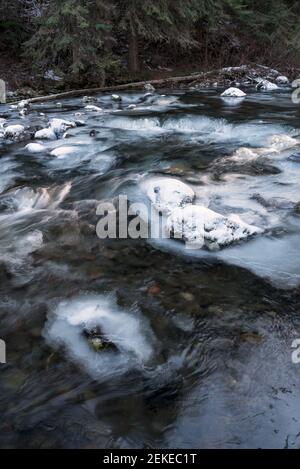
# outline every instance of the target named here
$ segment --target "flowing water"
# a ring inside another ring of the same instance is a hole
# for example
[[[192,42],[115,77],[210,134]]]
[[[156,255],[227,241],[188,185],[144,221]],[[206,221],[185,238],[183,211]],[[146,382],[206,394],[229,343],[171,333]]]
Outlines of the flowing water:
[[[68,131],[66,138],[48,142],[40,153],[30,153],[23,147],[29,142],[0,142],[0,338],[7,342],[7,365],[0,365],[0,446],[35,448],[295,448],[300,447],[300,366],[292,362],[292,342],[300,336],[300,231],[300,217],[293,208],[300,200],[300,146],[272,150],[270,141],[274,135],[300,136],[300,107],[292,103],[290,89],[270,94],[250,91],[245,100],[222,100],[218,89],[196,92],[170,92],[155,102],[141,100],[142,94],[134,93],[123,94],[123,103],[112,103],[110,96],[98,96],[103,113],[88,112],[80,99],[34,106],[29,115],[21,119],[17,111],[3,105],[0,110],[9,123],[21,123],[32,130],[45,126],[50,117],[84,121],[85,125]],[[181,243],[169,240],[99,240],[95,232],[98,203],[126,193],[132,201],[141,200],[140,182],[149,175],[176,177],[194,189],[197,203],[223,214],[236,213],[246,222],[263,228],[263,234],[218,252],[186,250]],[[81,332],[81,323],[92,324],[96,316],[105,334],[117,345],[117,350],[97,353],[89,347]],[[268,148],[260,157],[238,153],[231,157],[241,146],[252,150]],[[137,109],[126,109],[132,103],[138,103]]]

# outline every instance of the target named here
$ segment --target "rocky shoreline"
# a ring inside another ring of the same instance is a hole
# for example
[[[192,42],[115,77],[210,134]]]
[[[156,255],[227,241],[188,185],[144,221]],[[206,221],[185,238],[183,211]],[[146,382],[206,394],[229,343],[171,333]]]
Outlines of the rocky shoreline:
[[[231,86],[235,87],[256,85],[260,82],[266,80],[272,83],[282,85],[287,84],[300,76],[300,70],[293,68],[285,68],[280,71],[263,65],[254,64],[256,65],[244,65],[211,70],[204,72],[195,72],[189,75],[188,73],[181,77],[176,76],[163,78],[158,80],[147,80],[151,83],[152,81],[158,83],[157,89],[164,88],[164,80],[168,88],[179,89],[190,89],[195,90],[204,88],[219,87],[227,88]],[[30,85],[17,87],[13,86],[9,78],[7,78],[7,102],[9,103],[23,99],[31,99],[49,95],[62,93],[70,91],[70,87],[67,82],[67,78],[62,76],[57,76],[53,70],[47,70],[43,76],[31,77],[27,81]],[[117,83],[107,87],[109,90],[129,87],[134,89],[134,83]],[[148,83],[146,82],[137,82],[137,89],[139,83]],[[1,76],[6,82],[6,77]],[[26,81],[22,80],[25,84]]]

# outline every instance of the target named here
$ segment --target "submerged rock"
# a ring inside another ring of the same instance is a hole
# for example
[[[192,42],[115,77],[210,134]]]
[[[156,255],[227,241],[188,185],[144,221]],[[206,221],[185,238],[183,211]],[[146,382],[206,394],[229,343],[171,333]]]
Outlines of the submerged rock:
[[[246,93],[245,93],[241,90],[238,88],[232,87],[224,91],[221,95],[223,97],[245,97],[246,95]]]
[[[261,229],[257,227],[249,225],[241,220],[237,215],[231,215],[226,217],[202,206],[190,205],[183,208],[177,208],[171,214],[167,222],[167,228],[169,232],[174,238],[184,240],[188,246],[195,248],[200,248],[205,247],[211,250],[217,250],[228,246],[236,242],[244,240],[256,234],[262,233]]]
[[[276,84],[269,81],[265,79],[266,80],[260,79],[256,87],[258,89],[256,90],[267,91],[273,91],[278,89],[278,87]]]
[[[20,139],[24,136],[25,132],[25,127],[22,125],[10,125],[4,129],[4,138],[16,141]]]
[[[104,350],[118,350],[115,344],[107,338],[99,326],[96,326],[96,327],[89,329],[86,326],[83,330],[83,334],[91,348],[96,352],[100,352]]]
[[[145,192],[155,208],[157,210],[164,214],[170,214],[172,210],[178,207],[183,207],[189,204],[192,204],[195,198],[195,193],[189,186],[177,179],[158,177],[154,177],[142,182],[141,188]]]

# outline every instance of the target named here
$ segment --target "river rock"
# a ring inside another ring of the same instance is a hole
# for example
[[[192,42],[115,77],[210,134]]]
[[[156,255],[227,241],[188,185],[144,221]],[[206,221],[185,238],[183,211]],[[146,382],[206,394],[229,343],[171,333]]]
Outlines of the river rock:
[[[297,145],[300,143],[298,139],[291,137],[287,135],[274,135],[268,140],[268,144],[273,148],[278,151],[282,151],[293,147]]]
[[[4,138],[16,141],[23,137],[25,133],[25,129],[23,125],[10,125],[4,129]]]
[[[281,85],[285,85],[289,84],[289,79],[285,76],[281,75],[283,76],[279,76],[276,78],[276,82]]]
[[[26,145],[25,149],[30,153],[40,153],[44,151],[45,151],[45,147],[42,145],[38,143],[31,143],[27,145]]]
[[[102,112],[103,110],[103,109],[97,106],[93,105],[87,105],[85,108],[86,111],[95,112]]]
[[[223,97],[236,97],[240,98],[241,97],[245,97],[246,95],[246,93],[245,93],[241,90],[238,88],[232,87],[224,91],[221,95]]]
[[[144,86],[144,90],[148,92],[155,92],[155,87],[150,83],[146,83]]]
[[[111,97],[112,100],[116,102],[120,102],[122,101],[122,97],[119,95],[115,94],[114,93]]]
[[[63,120],[64,119],[53,118],[55,119],[50,120],[49,125],[49,126],[57,137],[58,137],[65,133],[68,129],[73,128],[77,127],[76,126],[75,122]]]
[[[23,110],[25,109],[29,110],[31,106],[28,100],[23,100],[18,103],[17,107],[19,110]]]
[[[177,179],[158,177],[154,177],[144,181],[141,185],[142,189],[147,195],[151,202],[157,210],[164,214],[169,215],[174,208],[183,207],[194,202],[195,193],[189,186]]]
[[[251,236],[262,233],[261,229],[257,227],[249,225],[241,220],[237,215],[224,216],[202,206],[193,205],[189,205],[183,208],[178,208],[173,211],[167,221],[167,229],[171,235],[175,238],[184,240],[190,246],[196,248],[206,247],[210,250],[217,250],[228,246],[236,242],[247,239]]]
[[[278,87],[276,84],[269,81],[268,80],[260,79],[256,87],[258,89],[256,90],[265,91],[273,91],[278,89]]]
[[[45,128],[36,132],[34,136],[35,139],[46,140],[56,140],[57,138],[56,134],[54,132],[51,128]]]
[[[63,157],[76,152],[78,150],[77,147],[73,146],[62,146],[51,151],[51,155],[59,158],[63,158]]]
[[[87,103],[86,104],[98,102],[98,99],[94,96],[84,96],[83,99],[83,103]]]

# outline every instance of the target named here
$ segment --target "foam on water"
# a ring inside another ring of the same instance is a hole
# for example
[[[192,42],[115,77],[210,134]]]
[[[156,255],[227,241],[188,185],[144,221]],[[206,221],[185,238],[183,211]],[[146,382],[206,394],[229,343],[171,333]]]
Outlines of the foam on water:
[[[49,344],[54,348],[63,347],[68,358],[76,363],[88,372],[94,379],[105,380],[112,376],[125,373],[130,369],[140,369],[147,365],[154,353],[155,340],[148,322],[134,309],[127,311],[119,308],[113,295],[83,295],[69,301],[61,302],[48,320],[44,334]],[[106,338],[117,346],[117,351],[108,350],[96,353],[89,345],[83,334],[84,327],[91,328],[99,326]]]
[[[131,131],[144,132],[168,132],[198,134],[197,138],[208,142],[225,142],[230,141],[242,142],[249,145],[262,146],[266,143],[266,140],[276,134],[279,135],[286,133],[287,129],[280,125],[272,124],[260,123],[256,121],[245,124],[233,124],[222,118],[218,119],[205,116],[195,116],[187,115],[183,117],[168,117],[164,118],[152,117],[117,117],[105,120],[105,126]]]
[[[21,188],[11,192],[2,197],[2,200],[9,210],[13,212],[19,212],[22,214],[36,210],[55,209],[58,207],[69,193],[73,184],[67,183],[62,186],[58,186],[50,188],[39,188],[35,190],[27,187]]]

